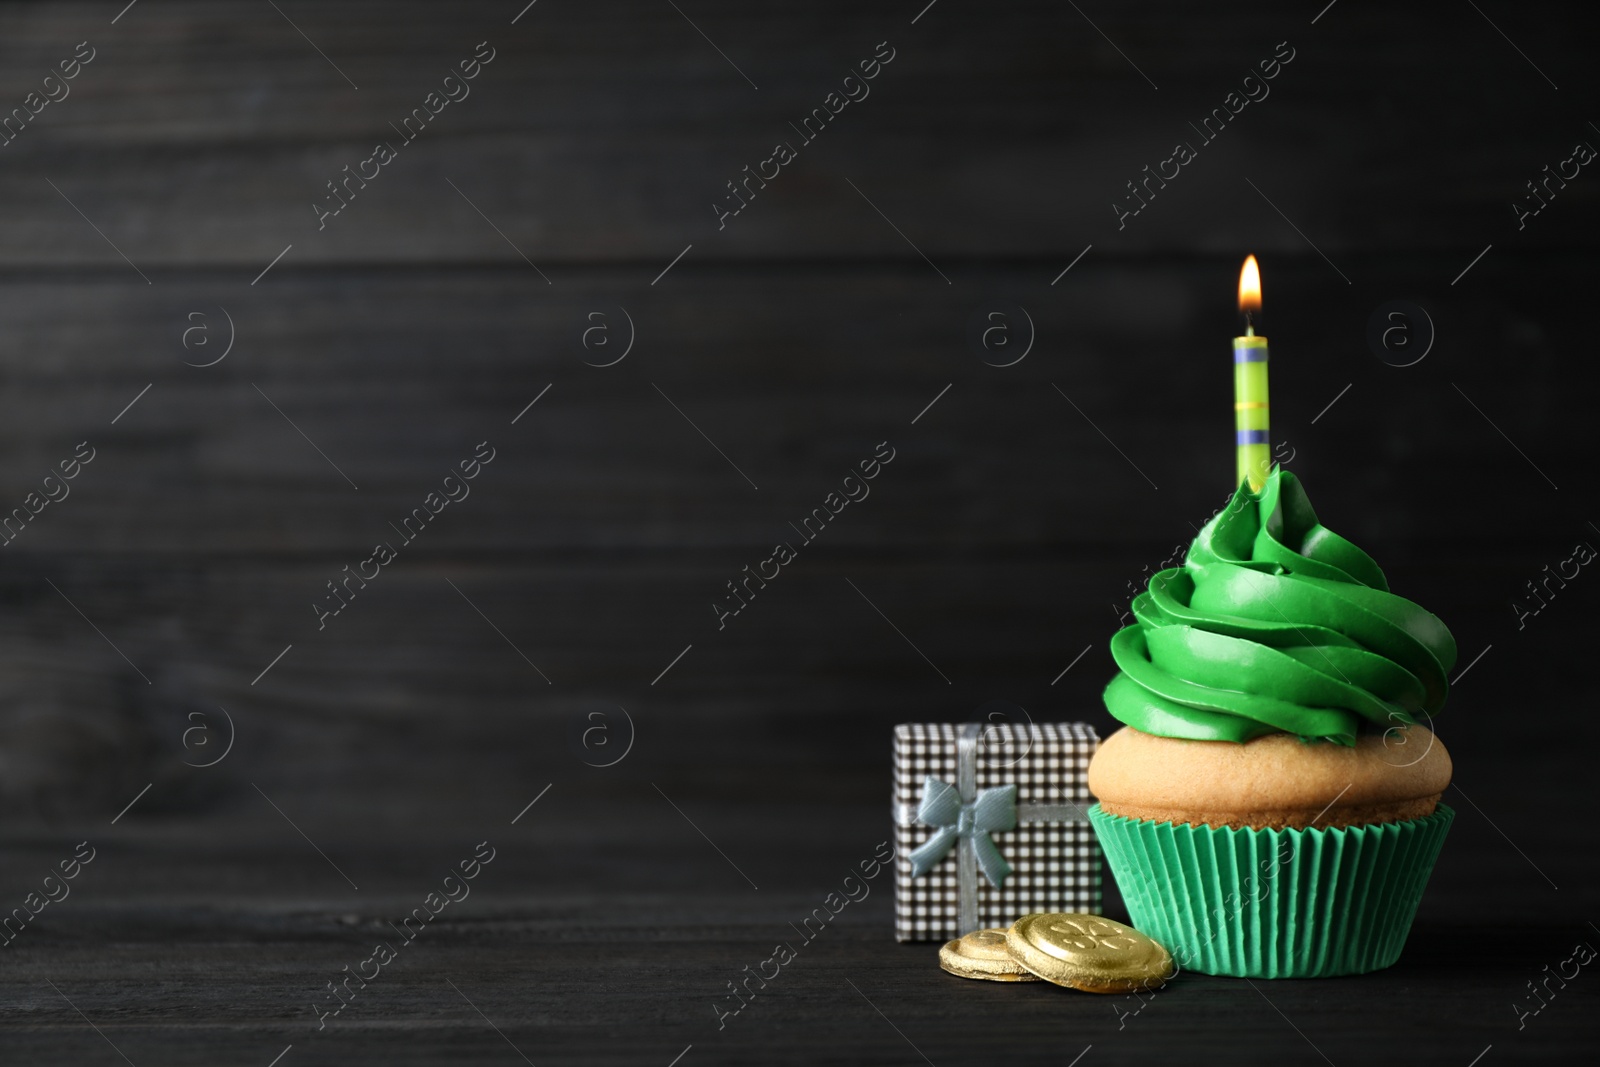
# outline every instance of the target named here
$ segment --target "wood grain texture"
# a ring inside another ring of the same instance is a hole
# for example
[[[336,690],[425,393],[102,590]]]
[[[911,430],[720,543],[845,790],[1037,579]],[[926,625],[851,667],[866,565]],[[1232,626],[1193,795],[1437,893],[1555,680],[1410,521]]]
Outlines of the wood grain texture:
[[[665,263],[691,240],[700,259],[907,257],[910,251],[848,184],[853,181],[933,257],[1071,256],[1090,241],[1132,253],[1299,253],[1305,243],[1248,185],[1251,180],[1329,255],[1446,249],[1469,256],[1496,238],[1538,248],[1572,247],[1571,219],[1591,212],[1595,193],[1578,180],[1520,234],[1509,203],[1592,131],[1477,12],[1345,10],[1318,22],[1261,3],[1215,13],[1168,5],[1089,14],[1115,47],[1073,11],[1038,2],[993,10],[950,4],[921,20],[847,4],[697,5],[693,19],[761,88],[757,92],[669,4],[540,4],[512,27],[503,2],[454,4],[447,20],[430,4],[328,3],[287,13],[360,88],[358,92],[270,6],[191,2],[147,5],[110,28],[96,5],[60,5],[49,14],[13,15],[5,49],[8,96],[18,101],[86,36],[99,51],[62,102],[50,105],[3,151],[7,265],[121,264],[41,177],[49,176],[139,264],[158,270],[204,264],[259,268],[291,241],[297,263],[520,261],[445,182],[450,178],[536,261]],[[851,104],[744,213],[719,232],[711,205],[747,164],[753,166],[885,39],[897,53],[859,104]],[[346,164],[353,166],[485,39],[498,58],[323,232],[309,206]],[[1209,147],[1191,129],[1285,39],[1297,56]],[[1531,19],[1512,36],[1575,98],[1592,88],[1592,75],[1571,55],[1557,19]],[[1110,204],[1186,138],[1201,156],[1122,231]]]
[[[955,299],[929,270],[876,265],[701,270],[683,263],[659,286],[589,268],[554,291],[526,269],[276,270],[259,285],[194,277],[176,294],[109,277],[14,281],[0,292],[0,311],[14,328],[3,399],[10,507],[86,438],[100,456],[9,550],[343,554],[366,549],[484,439],[500,450],[467,501],[445,513],[428,547],[508,551],[767,547],[886,439],[902,457],[877,480],[873,498],[844,515],[828,539],[880,550],[981,543],[1103,545],[1205,520],[1228,490],[1215,468],[1229,461],[1226,309],[1236,263],[1211,260],[1188,266],[1104,265],[1052,288],[1047,269],[974,268]],[[1569,534],[1530,526],[1522,509],[1485,507],[1483,479],[1524,486],[1575,528],[1583,511],[1560,503],[1587,486],[1585,402],[1560,354],[1585,344],[1584,276],[1520,272],[1530,261],[1481,263],[1483,289],[1450,290],[1448,260],[1365,265],[1360,288],[1346,287],[1313,256],[1276,264],[1274,434],[1337,528],[1395,554],[1405,536],[1563,543]],[[1413,368],[1386,366],[1366,345],[1371,314],[1431,274],[1437,350]],[[1033,321],[1034,349],[1015,367],[986,366],[969,345],[970,324],[1002,305],[1021,305]],[[1422,495],[1424,509],[1358,507],[1371,491]],[[626,359],[602,369],[612,350],[583,348],[584,330],[604,327]]]
[[[533,1062],[667,1063],[683,1049],[703,1063],[917,1062],[917,1049],[935,1063],[980,1062],[997,1048],[1024,1063],[1058,1063],[1090,1046],[1103,1063],[1142,1063],[1182,1045],[1198,1056],[1262,1063],[1306,1060],[1455,1063],[1481,1052],[1552,1061],[1591,1042],[1595,990],[1575,980],[1519,1033],[1509,1005],[1529,979],[1593,934],[1573,910],[1592,905],[1593,856],[1560,848],[1556,835],[1529,828],[1519,840],[1564,887],[1553,893],[1480,815],[1463,806],[1405,955],[1395,969],[1352,980],[1255,982],[1182,975],[1144,1008],[1118,998],[961,982],[938,970],[934,946],[890,943],[890,888],[885,882],[839,916],[721,1031],[712,1004],[779,940],[797,940],[788,923],[809,912],[887,828],[882,806],[838,805],[803,784],[788,804],[761,801],[719,810],[664,779],[671,796],[761,888],[754,890],[645,782],[612,779],[600,790],[561,782],[513,827],[506,825],[534,791],[485,799],[476,816],[452,821],[419,813],[353,822],[338,812],[305,813],[289,795],[274,797],[361,888],[350,887],[262,802],[201,830],[150,818],[112,829],[74,827],[12,846],[7,889],[87,833],[101,848],[65,899],[6,949],[7,1048],[47,1060],[116,1056],[63,998],[62,993],[135,1063],[266,1062],[291,1043],[296,1063],[519,1062],[507,1038]],[[487,837],[498,851],[463,902],[442,913],[323,1031],[311,1007],[326,982],[367,955],[454,863]],[[1483,922],[1483,889],[1536,901],[1543,918],[1511,928]],[[1475,796],[1503,820],[1527,808],[1491,789]]]

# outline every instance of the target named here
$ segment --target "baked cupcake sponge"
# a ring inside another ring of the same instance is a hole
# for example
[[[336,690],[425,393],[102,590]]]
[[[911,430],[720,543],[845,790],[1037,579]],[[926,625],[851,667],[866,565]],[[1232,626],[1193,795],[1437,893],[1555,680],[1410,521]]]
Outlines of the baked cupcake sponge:
[[[1288,734],[1269,734],[1246,742],[1190,740],[1160,737],[1125,726],[1102,742],[1088,770],[1088,784],[1104,812],[1134,820],[1252,829],[1329,828],[1419,819],[1432,814],[1451,778],[1452,764],[1444,745],[1425,726],[1415,725],[1358,737],[1355,746],[1305,741]]]

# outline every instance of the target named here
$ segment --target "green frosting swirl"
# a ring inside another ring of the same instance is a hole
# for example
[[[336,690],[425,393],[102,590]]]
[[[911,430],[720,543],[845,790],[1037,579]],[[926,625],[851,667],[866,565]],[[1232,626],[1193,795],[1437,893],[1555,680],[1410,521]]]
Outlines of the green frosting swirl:
[[[1362,720],[1386,729],[1437,713],[1447,697],[1447,673],[1456,661],[1456,642],[1437,616],[1390,592],[1383,572],[1364,551],[1321,525],[1295,475],[1275,468],[1258,494],[1242,484],[1229,506],[1212,519],[1192,542],[1183,567],[1159,571],[1131,604],[1136,621],[1113,636],[1110,648],[1120,671],[1104,692],[1105,705],[1116,719],[1147,733],[1176,738],[1241,742],[1276,731],[1353,746]]]

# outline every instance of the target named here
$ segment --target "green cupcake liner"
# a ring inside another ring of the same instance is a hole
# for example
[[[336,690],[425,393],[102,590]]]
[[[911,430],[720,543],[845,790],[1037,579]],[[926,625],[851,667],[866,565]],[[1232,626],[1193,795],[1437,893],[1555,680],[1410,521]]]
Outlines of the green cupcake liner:
[[[1327,829],[1234,829],[1130,819],[1105,813],[1097,803],[1088,813],[1136,928],[1166,946],[1181,968],[1212,975],[1267,978],[1318,977],[1364,973],[1389,967],[1397,961],[1455,812],[1441,803],[1433,814],[1416,820]]]

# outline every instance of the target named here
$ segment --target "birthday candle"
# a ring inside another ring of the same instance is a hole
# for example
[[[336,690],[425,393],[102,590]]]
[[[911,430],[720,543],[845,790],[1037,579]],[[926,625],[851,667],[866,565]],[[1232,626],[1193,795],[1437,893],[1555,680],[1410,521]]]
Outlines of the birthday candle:
[[[1261,290],[1259,270],[1255,257],[1251,255],[1246,260],[1241,271],[1239,286],[1239,308],[1245,319],[1245,334],[1234,339],[1234,373],[1237,471],[1234,485],[1247,481],[1252,491],[1259,491],[1264,484],[1271,466],[1269,433],[1268,346],[1266,338],[1255,334],[1254,317],[1261,310]]]

